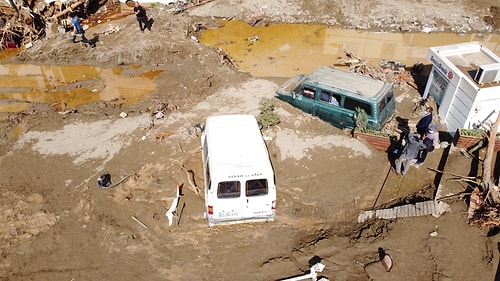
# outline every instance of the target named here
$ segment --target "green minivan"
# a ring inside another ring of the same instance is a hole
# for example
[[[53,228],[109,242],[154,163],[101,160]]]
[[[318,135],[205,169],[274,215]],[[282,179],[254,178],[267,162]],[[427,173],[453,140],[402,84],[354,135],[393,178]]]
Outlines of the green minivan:
[[[333,67],[324,66],[317,69],[308,75],[301,74],[290,79],[281,85],[276,92],[276,97],[306,112],[319,117],[337,127],[342,128],[354,128],[356,123],[354,118],[357,106],[364,109],[368,116],[368,121],[366,128],[374,130],[381,130],[386,123],[391,119],[395,112],[395,101],[393,88],[393,84],[362,75],[337,69]]]

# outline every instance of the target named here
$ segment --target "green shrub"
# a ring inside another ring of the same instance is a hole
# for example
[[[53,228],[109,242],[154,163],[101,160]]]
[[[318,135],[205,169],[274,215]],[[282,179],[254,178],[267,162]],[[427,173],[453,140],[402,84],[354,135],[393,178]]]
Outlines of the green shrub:
[[[475,129],[466,129],[462,128],[461,130],[460,128],[460,135],[465,136],[470,136],[483,138],[487,136],[487,132],[482,129],[479,128]]]
[[[359,107],[354,108],[356,109],[355,117],[356,129],[363,132],[366,130],[366,126],[368,122],[368,118],[365,110]]]
[[[259,102],[259,106],[260,112],[257,118],[257,119],[262,125],[263,129],[266,129],[272,126],[276,125],[280,123],[280,117],[274,111],[274,100],[271,98],[264,98]]]
[[[355,120],[356,126],[355,130],[363,133],[380,136],[387,137],[392,137],[395,135],[387,132],[379,131],[378,131],[371,129],[366,128],[366,124],[368,123],[368,117],[365,110],[359,107],[356,107]]]
[[[484,138],[488,137],[488,131],[483,130],[485,129],[478,128],[474,129],[470,129],[460,128],[459,131],[460,135],[464,136],[468,136],[475,137]],[[500,139],[500,133],[497,133],[496,136],[497,139]]]

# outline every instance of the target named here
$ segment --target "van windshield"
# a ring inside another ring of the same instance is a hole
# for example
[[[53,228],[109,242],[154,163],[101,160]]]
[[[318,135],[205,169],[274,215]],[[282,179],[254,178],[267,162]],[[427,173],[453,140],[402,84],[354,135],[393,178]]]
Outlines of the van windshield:
[[[246,196],[248,197],[253,196],[264,195],[268,194],[268,190],[267,179],[258,179],[254,180],[250,180],[246,182]]]
[[[240,197],[240,182],[238,181],[228,181],[224,182],[219,182],[218,187],[217,194],[218,198],[235,198]]]

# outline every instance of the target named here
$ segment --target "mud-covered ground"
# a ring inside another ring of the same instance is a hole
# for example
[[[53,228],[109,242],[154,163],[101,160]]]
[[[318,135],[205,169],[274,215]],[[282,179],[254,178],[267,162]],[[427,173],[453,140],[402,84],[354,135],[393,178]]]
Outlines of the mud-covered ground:
[[[194,127],[211,115],[238,113],[258,114],[261,98],[273,98],[275,89],[287,78],[257,79],[232,67],[216,51],[191,39],[193,24],[201,22],[208,28],[216,28],[218,24],[212,16],[247,21],[260,16],[263,22],[312,22],[348,28],[365,28],[398,32],[402,29],[420,32],[424,28],[452,32],[499,32],[484,20],[495,1],[310,1],[215,1],[173,15],[167,7],[152,6],[149,10],[155,19],[152,32],[140,33],[133,15],[88,28],[86,36],[97,41],[96,48],[71,43],[67,34],[52,34],[3,64],[9,63],[47,65],[90,64],[134,77],[158,70],[153,91],[134,104],[115,97],[74,107],[64,106],[71,101],[28,102],[27,109],[19,113],[1,113],[0,182],[0,280],[275,280],[306,273],[312,258],[318,255],[326,267],[321,274],[330,280],[495,280],[499,261],[498,236],[491,230],[467,225],[466,199],[460,195],[443,200],[451,208],[439,217],[427,216],[356,223],[359,211],[434,198],[438,185],[458,193],[466,189],[466,183],[449,180],[450,174],[439,176],[428,167],[465,175],[474,171],[474,161],[464,158],[453,146],[430,153],[424,167],[412,167],[408,175],[401,177],[391,173],[387,155],[327,124],[277,100],[275,106],[282,123],[264,132],[275,170],[278,191],[277,214],[275,222],[243,224],[209,228],[203,216],[203,196],[196,193],[196,188],[203,189],[199,134]],[[415,122],[421,113],[412,114],[420,93],[404,85],[397,88],[398,113]],[[106,88],[98,78],[87,82],[66,81],[51,89],[43,89],[47,93],[59,89],[74,90],[87,87]],[[170,227],[165,214],[172,201],[178,184],[183,185],[176,218]],[[378,248],[384,249],[394,260],[394,268],[388,274],[379,261]],[[97,177],[109,172],[116,187],[105,189],[97,187]],[[1,100],[2,105],[14,103],[23,96]],[[156,112],[164,112],[165,118],[156,118]]]

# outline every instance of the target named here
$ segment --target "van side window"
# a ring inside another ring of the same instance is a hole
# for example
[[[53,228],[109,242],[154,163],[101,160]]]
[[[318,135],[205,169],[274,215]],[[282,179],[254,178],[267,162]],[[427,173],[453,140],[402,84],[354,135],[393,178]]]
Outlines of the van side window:
[[[324,102],[337,106],[339,106],[340,101],[341,99],[340,95],[335,94],[326,92],[325,91],[321,91],[320,98],[321,101]]]
[[[370,105],[364,102],[359,101],[348,97],[346,97],[344,103],[344,108],[354,111],[356,110],[356,107],[360,107],[360,108],[364,109],[368,116],[371,116],[372,114],[372,110]]]
[[[246,195],[247,197],[260,195],[264,195],[268,194],[268,190],[267,179],[259,179],[255,180],[250,180],[246,182]]]
[[[228,181],[224,182],[219,182],[218,187],[217,194],[218,198],[235,198],[240,197],[240,182],[238,181]]]
[[[302,95],[307,98],[312,99],[314,99],[315,91],[314,89],[308,88],[303,88]]]

